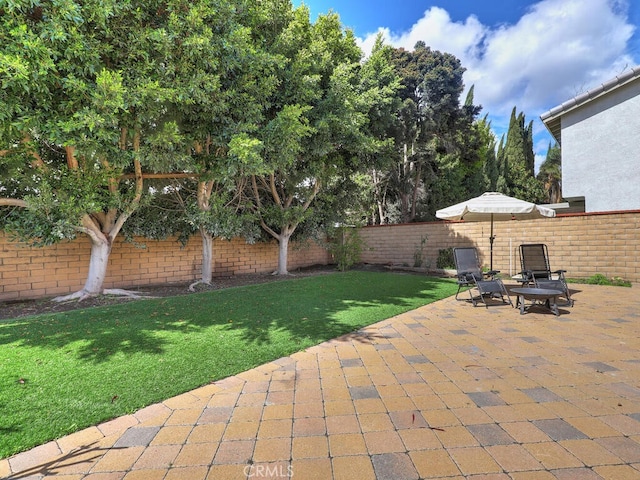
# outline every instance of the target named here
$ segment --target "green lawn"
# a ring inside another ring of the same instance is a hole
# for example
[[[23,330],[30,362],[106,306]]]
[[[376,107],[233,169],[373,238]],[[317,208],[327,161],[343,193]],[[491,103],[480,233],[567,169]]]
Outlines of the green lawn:
[[[453,294],[457,288],[454,281],[410,274],[351,271],[162,299],[143,300],[120,305],[0,321],[0,459],[97,423],[122,415],[205,384],[237,373]]]

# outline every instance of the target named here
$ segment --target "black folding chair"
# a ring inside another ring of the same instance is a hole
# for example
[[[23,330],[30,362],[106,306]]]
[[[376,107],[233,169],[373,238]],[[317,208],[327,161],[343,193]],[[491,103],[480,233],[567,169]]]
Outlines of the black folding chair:
[[[544,244],[523,244],[519,247],[522,272],[520,272],[523,285],[532,285],[537,288],[541,288],[561,291],[566,298],[566,305],[573,306],[573,301],[565,277],[566,270],[559,270],[551,271],[547,246]]]
[[[472,304],[476,306],[479,300],[483,302],[488,308],[487,299],[498,298],[505,304],[513,305],[508,293],[503,283],[496,275],[500,272],[495,270],[483,273],[480,266],[477,249],[473,247],[462,247],[453,249],[455,263],[457,272],[458,290],[455,297],[459,301],[458,295],[462,288],[469,287],[469,293]],[[478,296],[473,294],[474,289],[478,290]]]

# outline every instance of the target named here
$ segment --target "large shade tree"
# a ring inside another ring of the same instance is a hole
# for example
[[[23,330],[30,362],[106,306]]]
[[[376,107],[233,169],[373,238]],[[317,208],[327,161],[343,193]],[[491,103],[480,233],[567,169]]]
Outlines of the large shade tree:
[[[336,14],[321,15],[315,23],[310,22],[308,9],[303,6],[295,10],[292,20],[273,46],[273,51],[287,59],[277,73],[278,86],[270,98],[264,121],[255,135],[260,142],[265,171],[250,177],[255,210],[264,231],[279,243],[277,274],[287,274],[288,247],[292,236],[303,222],[312,221],[314,201],[340,178],[349,178],[348,173],[358,170],[358,152],[378,148],[379,144],[371,139],[366,132],[368,104],[367,95],[359,76],[361,52],[351,31],[344,30]]]
[[[466,161],[474,161],[465,152],[465,139],[470,132],[472,123],[480,108],[471,104],[461,106],[460,97],[464,89],[463,78],[464,68],[456,57],[451,54],[433,50],[419,41],[413,51],[398,49],[394,51],[393,59],[403,87],[399,94],[403,103],[399,112],[396,133],[397,159],[394,167],[390,172],[389,182],[397,205],[396,219],[404,223],[420,219],[419,205],[432,203],[431,190],[444,178],[443,171],[455,169],[457,164],[464,169]]]
[[[174,85],[183,82],[180,89],[189,93],[181,101],[171,105],[172,113],[181,132],[185,150],[190,154],[183,159],[182,170],[190,173],[183,178],[173,178],[170,183],[162,188],[152,205],[140,212],[136,219],[134,232],[153,238],[176,234],[183,243],[194,234],[198,234],[202,242],[202,261],[200,278],[190,288],[199,283],[211,284],[213,275],[213,238],[230,238],[240,236],[253,240],[256,235],[252,217],[246,207],[244,182],[247,173],[263,171],[258,142],[249,136],[264,117],[265,103],[276,86],[275,70],[285,61],[280,55],[270,53],[271,46],[291,18],[291,5],[281,0],[265,0],[258,2],[226,4],[227,10],[222,10],[223,5],[216,5],[221,21],[213,22],[209,11],[213,5],[202,4],[190,23],[178,25],[193,39],[188,45],[179,44],[171,52],[174,66]],[[170,211],[172,215],[159,225],[158,216]],[[228,31],[230,35],[221,37],[220,31]]]
[[[206,134],[184,130],[184,106],[210,114],[224,110],[228,101],[223,92],[221,78],[234,67],[236,47],[245,43],[246,29],[235,21],[243,3],[205,0],[185,1],[40,1],[4,3],[0,17],[0,80],[2,84],[0,107],[0,206],[4,206],[3,227],[19,238],[40,246],[86,234],[91,242],[90,264],[84,288],[68,297],[79,298],[102,293],[111,247],[126,221],[141,206],[148,191],[144,181],[150,177],[174,177],[194,174],[184,169],[198,149],[206,150]]]
[[[358,156],[362,172],[355,177],[356,191],[348,193],[355,202],[345,202],[350,208],[350,223],[355,224],[362,223],[381,224],[387,222],[387,202],[389,187],[389,171],[393,170],[396,157],[395,136],[399,113],[402,106],[402,100],[399,93],[402,89],[401,79],[393,62],[394,48],[384,45],[381,34],[379,35],[370,55],[363,64],[360,74],[360,81],[363,91],[368,122],[364,128],[367,136],[372,143],[373,148],[360,150]]]

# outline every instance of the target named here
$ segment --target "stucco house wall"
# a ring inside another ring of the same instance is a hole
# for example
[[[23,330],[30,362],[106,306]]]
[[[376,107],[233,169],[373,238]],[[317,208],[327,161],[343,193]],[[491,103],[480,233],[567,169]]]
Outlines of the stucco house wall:
[[[635,210],[640,208],[640,67],[634,67],[620,75],[560,105],[541,115],[542,120],[550,132],[561,145],[562,159],[562,192],[565,199],[572,200],[584,198],[585,212],[605,212]]]
[[[585,208],[587,212],[615,211],[640,209],[640,79],[613,91],[608,95],[600,97],[564,115],[562,119],[562,152],[563,194],[566,198],[577,197],[585,197]]]

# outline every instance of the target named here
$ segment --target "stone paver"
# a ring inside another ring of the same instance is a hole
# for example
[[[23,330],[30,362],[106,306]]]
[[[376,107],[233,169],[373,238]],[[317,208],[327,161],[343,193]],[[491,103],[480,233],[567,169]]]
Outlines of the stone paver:
[[[268,478],[341,479],[451,478],[516,479],[640,479],[640,298],[636,288],[575,285],[574,308],[562,307],[559,318],[540,309],[523,315],[509,306],[476,307],[448,298],[165,401],[0,461],[0,478],[137,479],[251,479]]]

